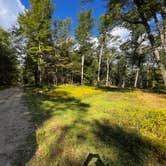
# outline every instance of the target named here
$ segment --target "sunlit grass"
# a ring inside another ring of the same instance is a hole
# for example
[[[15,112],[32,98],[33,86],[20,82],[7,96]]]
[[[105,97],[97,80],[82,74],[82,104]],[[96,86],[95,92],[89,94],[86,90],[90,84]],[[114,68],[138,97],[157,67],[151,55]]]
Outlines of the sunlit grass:
[[[32,115],[33,123],[37,126],[36,135],[37,147],[36,152],[28,165],[41,166],[55,165],[66,166],[71,165],[76,166],[82,165],[89,153],[99,154],[105,164],[116,165],[151,165],[155,166],[160,165],[164,165],[166,158],[165,154],[166,146],[165,138],[166,134],[166,94],[159,94],[144,92],[140,90],[133,91],[129,90],[122,90],[114,88],[107,89],[83,86],[75,86],[68,85],[49,88],[47,87],[41,89],[27,89],[27,98]]]
[[[94,88],[96,87],[80,86],[75,86],[67,85],[64,85],[60,86],[54,86],[51,90],[50,92],[49,90],[46,86],[45,89],[45,91],[41,91],[43,90],[39,91],[42,93],[42,92],[46,93],[47,90],[47,94],[51,95],[52,96],[57,96],[57,91],[59,95],[59,92],[61,96],[59,97],[71,97],[79,98],[88,96],[93,95],[99,93],[103,92],[102,91],[98,89]],[[64,96],[62,96],[62,93],[65,92],[67,93],[67,96],[66,95],[65,93]]]

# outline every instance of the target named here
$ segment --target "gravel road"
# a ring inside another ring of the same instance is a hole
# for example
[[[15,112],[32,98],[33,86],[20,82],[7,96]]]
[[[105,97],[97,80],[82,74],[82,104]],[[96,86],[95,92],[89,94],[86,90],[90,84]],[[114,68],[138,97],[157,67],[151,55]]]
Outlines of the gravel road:
[[[24,92],[23,88],[17,87],[13,88],[11,88],[3,90],[0,91],[0,166],[11,166],[11,162],[15,159],[16,153],[17,148],[25,143],[26,139],[26,138],[31,131],[30,116],[28,112],[28,110],[25,104],[25,102],[23,98]]]

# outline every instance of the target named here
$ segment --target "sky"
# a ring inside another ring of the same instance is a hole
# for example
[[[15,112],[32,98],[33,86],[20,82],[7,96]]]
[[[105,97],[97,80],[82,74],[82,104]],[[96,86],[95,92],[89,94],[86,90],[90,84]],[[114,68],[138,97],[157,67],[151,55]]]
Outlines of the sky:
[[[0,26],[5,29],[7,29],[11,27],[11,25],[14,25],[18,16],[19,11],[20,12],[23,12],[25,8],[23,4],[19,1],[21,0],[0,0]]]
[[[15,24],[18,14],[18,13],[22,12],[26,9],[29,9],[30,6],[28,0],[0,0],[0,26],[5,29],[11,28],[10,27],[10,26]],[[70,17],[72,20],[72,30],[74,33],[74,30],[78,23],[76,18],[77,18],[78,13],[82,10],[81,0],[53,0],[54,6],[55,6],[55,10],[53,14],[53,18],[59,18],[64,19],[68,17]],[[93,12],[93,17],[97,20],[99,16],[103,14],[105,11],[106,10],[105,5],[105,1],[101,0],[94,0],[93,2],[89,3],[86,5],[86,9],[91,8],[92,8]],[[95,33],[97,33],[97,31],[95,28]]]
[[[53,18],[57,18],[66,19],[64,18],[70,17],[72,20],[72,32],[74,32],[74,30],[78,23],[76,18],[77,18],[78,13],[82,10],[81,0],[53,0],[54,6],[55,6],[55,10],[53,14]],[[101,0],[94,0],[93,2],[89,3],[85,6],[87,10],[88,9],[91,8],[93,11],[93,17],[97,20],[99,16],[103,14],[105,11],[106,10],[105,5],[105,1]],[[28,0],[20,0],[23,5],[24,5],[28,10],[29,6]],[[97,31],[98,30],[94,29],[94,32],[97,33]]]
[[[1,27],[7,30],[8,29],[13,25],[15,24],[19,13],[24,11],[25,9],[29,9],[29,4],[28,0],[0,0],[0,27]],[[68,17],[70,17],[72,20],[72,31],[73,33],[78,23],[76,18],[78,14],[82,8],[81,4],[81,0],[53,0],[53,2],[55,6],[55,10],[53,14],[53,18],[59,18],[64,19]],[[106,1],[104,0],[93,0],[93,2],[88,3],[85,8],[87,9],[91,8],[93,11],[93,16],[96,20],[96,24],[97,26],[97,21],[99,16],[105,13],[106,9]],[[128,35],[127,31],[123,31],[125,30],[120,28],[115,28],[113,31],[114,34],[117,35],[115,34],[122,36],[122,38],[126,38]],[[94,28],[94,35],[97,36],[98,34],[97,28]]]

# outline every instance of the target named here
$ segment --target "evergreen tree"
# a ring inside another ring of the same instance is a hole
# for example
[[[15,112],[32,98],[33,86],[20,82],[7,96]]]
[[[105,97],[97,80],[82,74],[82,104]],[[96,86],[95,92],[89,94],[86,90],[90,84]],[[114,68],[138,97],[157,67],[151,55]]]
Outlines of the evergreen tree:
[[[73,48],[74,43],[73,39],[70,34],[71,26],[71,20],[70,18],[66,18],[65,20],[56,19],[54,23],[53,34],[54,38],[53,38],[55,45],[55,55],[56,53],[55,59],[56,59],[54,63],[56,70],[56,74],[59,79],[59,82],[63,83],[67,83],[72,82],[73,72],[72,73],[73,65],[73,57],[72,59],[73,52],[72,48]]]
[[[35,85],[41,85],[43,80],[42,75],[44,71],[44,64],[47,58],[48,54],[53,51],[51,36],[52,32],[51,31],[52,15],[53,9],[53,5],[51,0],[30,0],[30,9],[23,14],[20,15],[18,20],[20,28],[21,31],[26,40],[26,53],[27,57],[26,58],[26,63],[25,61],[28,70],[33,73],[35,82]]]
[[[13,46],[11,40],[11,35],[6,31],[1,28],[0,29],[0,85],[13,84],[17,83],[18,81],[18,60],[16,54],[16,50]]]
[[[100,48],[98,60],[98,72],[97,81],[99,84],[100,80],[100,76],[101,68],[102,57],[104,53],[105,50],[107,50],[109,40],[108,42],[108,39],[110,30],[110,26],[111,22],[110,18],[108,14],[105,14],[101,16],[100,16],[99,20],[100,18],[99,29],[98,27],[99,31],[99,46]],[[107,68],[108,66],[108,60],[107,62]],[[107,71],[108,73],[108,70]]]
[[[85,59],[85,55],[89,54],[89,51],[92,45],[90,41],[92,35],[92,31],[94,24],[94,19],[92,17],[92,11],[90,8],[88,11],[79,13],[78,17],[78,21],[79,23],[75,31],[75,36],[79,45],[79,53],[81,56],[81,83],[83,86],[84,82],[84,67]]]
[[[108,7],[110,16],[114,19],[114,25],[121,24],[125,22],[138,25],[139,24],[143,25],[147,34],[147,36],[151,45],[153,53],[153,55],[160,70],[163,78],[164,84],[166,86],[166,68],[163,61],[161,51],[159,51],[160,48],[157,41],[156,36],[160,36],[160,37],[162,52],[166,55],[165,49],[166,43],[164,43],[165,36],[164,38],[165,29],[164,31],[166,21],[166,17],[165,11],[166,5],[165,1],[149,0],[133,0],[135,1],[129,0],[123,0],[117,1],[113,0],[109,0]],[[151,20],[153,19],[155,20],[156,30],[157,30],[155,35],[153,34],[151,26],[149,23],[150,19]],[[162,25],[164,26],[159,26],[159,21],[157,18],[157,14],[161,14],[162,18]]]

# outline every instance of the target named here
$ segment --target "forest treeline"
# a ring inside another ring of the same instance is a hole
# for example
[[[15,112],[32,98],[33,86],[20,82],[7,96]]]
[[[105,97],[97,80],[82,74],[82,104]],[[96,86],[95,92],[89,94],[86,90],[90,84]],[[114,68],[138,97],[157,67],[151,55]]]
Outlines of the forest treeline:
[[[8,33],[0,28],[0,84],[9,84],[15,82],[21,81],[25,84],[34,84],[38,86],[46,84],[70,84],[103,85],[114,85],[124,87],[152,88],[159,87],[166,87],[166,2],[162,0],[107,0],[106,9],[97,21],[93,18],[93,10],[83,7],[77,16],[78,24],[73,33],[71,30],[72,21],[70,18],[62,19],[52,17],[55,9],[52,0],[30,0],[30,8],[19,15],[17,25],[12,27]],[[111,31],[117,27],[124,28],[130,32],[128,39],[123,40],[118,36],[113,35]],[[87,0],[83,0],[81,4],[91,3]],[[98,29],[98,35],[94,34],[94,28]]]
[[[16,55],[17,50],[16,49],[12,43],[12,39],[13,41],[12,35],[1,28],[0,29],[0,85],[8,85],[15,84],[19,81],[19,76],[18,57]]]

